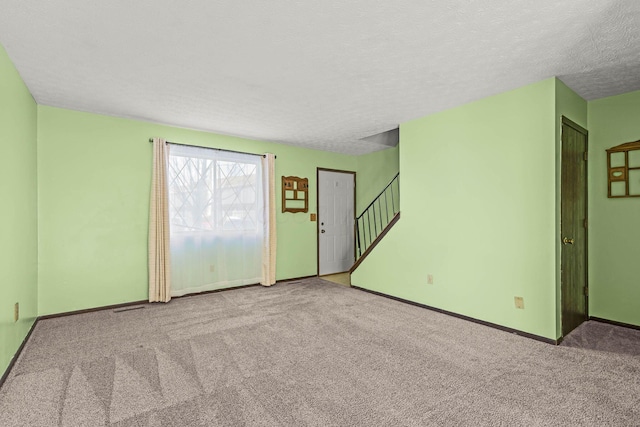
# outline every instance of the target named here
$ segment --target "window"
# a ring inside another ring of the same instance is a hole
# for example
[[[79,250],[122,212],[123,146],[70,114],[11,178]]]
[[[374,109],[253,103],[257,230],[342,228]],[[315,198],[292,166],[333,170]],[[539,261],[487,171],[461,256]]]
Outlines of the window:
[[[261,158],[254,155],[221,151],[212,149],[170,144],[167,174],[168,178],[172,296],[256,283],[260,282],[262,277],[262,251],[265,238],[262,165]]]
[[[261,232],[260,218],[262,209],[260,158],[255,156],[214,150],[172,145],[170,151],[169,165],[170,219],[172,232],[226,231]]]

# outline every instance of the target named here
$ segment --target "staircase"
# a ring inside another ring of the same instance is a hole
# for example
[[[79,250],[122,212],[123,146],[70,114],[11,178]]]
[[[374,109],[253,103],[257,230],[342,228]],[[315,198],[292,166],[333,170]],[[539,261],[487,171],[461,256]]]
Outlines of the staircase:
[[[390,229],[400,219],[399,202],[400,193],[399,188],[399,172],[394,177],[378,195],[356,219],[356,262],[350,270],[350,273],[354,271]]]

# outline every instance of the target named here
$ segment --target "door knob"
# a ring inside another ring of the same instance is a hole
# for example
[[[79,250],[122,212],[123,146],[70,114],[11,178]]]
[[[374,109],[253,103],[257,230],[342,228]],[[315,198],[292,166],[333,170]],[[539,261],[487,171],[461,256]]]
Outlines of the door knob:
[[[325,233],[325,230],[323,229],[322,228],[321,233]]]
[[[574,239],[572,238],[570,239],[566,237],[564,237],[562,241],[564,245],[570,244],[574,244]]]

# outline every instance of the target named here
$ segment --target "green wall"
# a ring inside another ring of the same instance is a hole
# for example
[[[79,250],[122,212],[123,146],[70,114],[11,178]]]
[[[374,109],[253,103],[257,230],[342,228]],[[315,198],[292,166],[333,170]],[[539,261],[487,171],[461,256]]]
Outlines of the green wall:
[[[401,219],[381,243],[352,275],[354,285],[403,298],[552,339],[556,339],[556,163],[555,78],[402,124],[400,129]],[[515,309],[514,296],[524,297],[525,310]],[[427,284],[428,274],[433,275],[434,285]]]
[[[359,215],[378,195],[381,191],[393,178],[399,171],[399,146],[364,155],[358,157],[357,180],[357,192],[356,215]]]
[[[561,116],[565,116],[589,129],[590,315],[640,326],[640,265],[634,257],[640,250],[640,199],[606,199],[606,148],[640,138],[640,91],[586,103],[558,79],[550,79],[401,125],[401,146],[361,156],[349,156],[37,105],[0,45],[0,140],[3,150],[0,168],[0,194],[6,203],[0,223],[0,372],[6,368],[36,316],[147,299],[147,232],[151,153],[148,137],[157,136],[184,143],[258,153],[271,152],[277,154],[276,175],[296,175],[310,178],[310,212],[316,212],[316,167],[357,171],[357,210],[358,214],[401,168],[402,219],[352,276],[352,284],[553,339],[560,335],[559,227]],[[277,276],[278,280],[316,274],[316,227],[307,214],[282,214],[278,197],[278,255]],[[525,310],[514,309],[513,296],[524,297]],[[20,302],[21,319],[13,322],[13,303]],[[434,284],[427,284],[427,275],[433,275]]]
[[[39,106],[39,149],[38,156],[40,243],[39,292],[39,313],[42,315],[147,299],[147,231],[152,148],[148,140],[151,136],[161,136],[171,141],[257,153],[270,152],[277,154],[276,176],[292,175],[310,178],[310,212],[316,212],[316,167],[356,171],[358,194],[365,194],[374,174],[368,163],[384,164],[389,161],[393,170],[393,149],[375,153],[362,160],[357,157],[195,131],[50,107]],[[277,221],[278,237],[277,280],[317,274],[316,223],[310,221],[308,213],[281,213],[280,198],[277,196]],[[279,195],[280,182],[277,178],[277,191]]]
[[[0,212],[0,375],[2,375],[33,323],[37,314],[37,202],[36,143],[37,109],[36,104],[21,79],[2,46],[0,46],[0,152],[0,198],[2,205]],[[20,305],[20,321],[14,322],[14,305],[18,301]]]
[[[560,232],[561,204],[561,153],[562,143],[561,139],[562,131],[562,116],[566,117],[584,128],[587,128],[587,102],[569,88],[562,81],[555,79],[555,118],[556,166],[555,170],[556,182],[556,228],[557,232],[555,242],[556,264],[559,268],[556,268],[556,337],[562,337],[562,332],[561,313],[562,309],[561,292],[561,278],[560,274],[561,258],[561,252],[562,248]]]
[[[640,198],[607,199],[607,188],[606,149],[627,142],[640,140],[640,90],[622,95],[591,101],[588,106],[588,120],[590,153],[589,168],[590,188],[589,197],[590,218],[589,222],[590,294],[590,315],[593,316],[640,326]]]

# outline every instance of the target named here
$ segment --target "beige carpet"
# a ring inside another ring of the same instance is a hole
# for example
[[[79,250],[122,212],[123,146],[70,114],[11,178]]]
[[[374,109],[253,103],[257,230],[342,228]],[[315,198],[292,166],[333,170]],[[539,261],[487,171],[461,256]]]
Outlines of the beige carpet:
[[[584,324],[566,346],[553,346],[315,278],[296,283],[282,283],[270,288],[254,287],[173,300],[170,304],[145,305],[143,309],[119,312],[104,311],[41,321],[0,392],[0,425],[5,426],[352,426],[490,426],[586,425],[637,426],[640,421],[640,332],[591,322]]]

